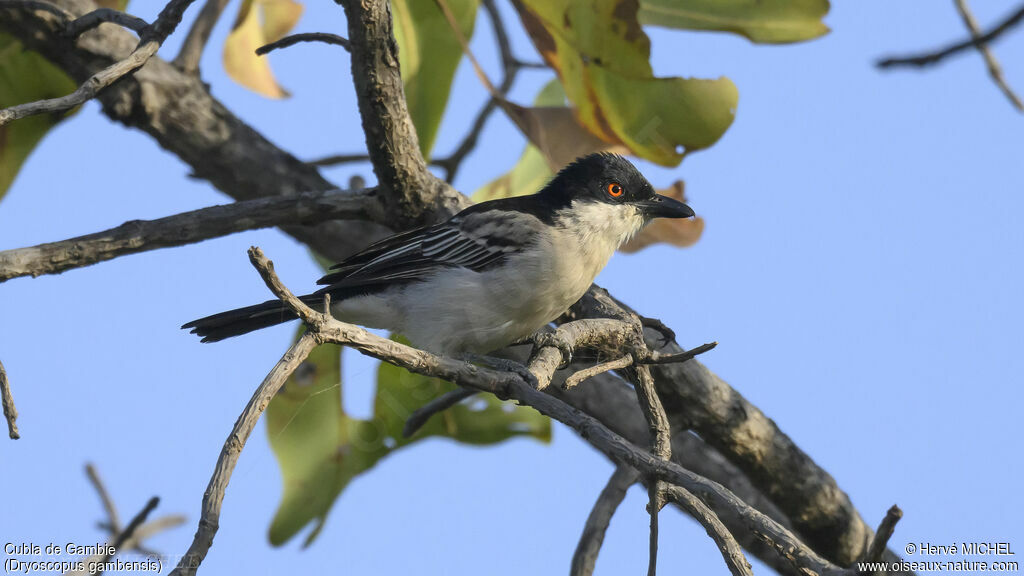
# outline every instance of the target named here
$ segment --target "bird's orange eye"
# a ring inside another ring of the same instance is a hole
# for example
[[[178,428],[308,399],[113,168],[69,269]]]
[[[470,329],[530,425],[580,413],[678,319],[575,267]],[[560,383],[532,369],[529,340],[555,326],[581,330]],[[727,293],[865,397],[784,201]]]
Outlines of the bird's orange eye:
[[[609,195],[616,198],[620,197],[624,194],[624,190],[622,186],[616,182],[612,182],[607,185],[607,191]]]

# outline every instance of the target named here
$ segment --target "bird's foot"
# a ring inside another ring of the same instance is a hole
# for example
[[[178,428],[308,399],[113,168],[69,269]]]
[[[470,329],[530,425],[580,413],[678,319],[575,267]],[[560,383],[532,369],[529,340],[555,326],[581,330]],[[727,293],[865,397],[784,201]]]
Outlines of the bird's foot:
[[[504,358],[497,357],[472,353],[462,353],[459,359],[491,369],[515,373],[522,377],[530,386],[536,388],[538,384],[536,376],[531,373],[526,366],[516,361]]]
[[[546,331],[534,333],[529,339],[533,346],[531,353],[531,360],[543,347],[550,346],[557,348],[561,354],[561,362],[557,369],[565,368],[572,362],[574,350],[572,344],[557,334],[557,332]]]

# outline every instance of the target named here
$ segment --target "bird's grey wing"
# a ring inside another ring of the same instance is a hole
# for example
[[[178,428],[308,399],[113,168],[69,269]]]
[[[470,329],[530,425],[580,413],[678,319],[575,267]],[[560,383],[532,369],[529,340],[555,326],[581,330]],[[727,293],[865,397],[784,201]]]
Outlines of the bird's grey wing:
[[[372,287],[420,279],[446,268],[461,267],[480,272],[499,264],[509,256],[523,249],[536,240],[540,222],[534,217],[526,213],[487,211],[462,213],[441,224],[394,236],[377,243],[332,268],[333,272],[320,279],[317,284],[328,286],[320,292],[347,291],[351,289],[373,290]]]

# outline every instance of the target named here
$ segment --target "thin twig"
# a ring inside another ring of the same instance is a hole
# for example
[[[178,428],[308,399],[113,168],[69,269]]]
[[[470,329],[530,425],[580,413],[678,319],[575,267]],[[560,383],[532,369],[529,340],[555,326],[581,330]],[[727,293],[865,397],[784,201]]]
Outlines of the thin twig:
[[[199,63],[206,45],[214,27],[221,15],[229,0],[207,0],[190,29],[179,52],[172,63],[183,72],[195,76],[199,74]]]
[[[115,534],[121,532],[121,526],[118,512],[110,495],[104,484],[100,478],[96,469],[92,463],[86,463],[85,470],[88,478],[101,500],[107,519],[106,526],[108,530]]]
[[[465,158],[476,146],[487,120],[498,107],[498,97],[505,98],[511,89],[518,73],[525,65],[514,57],[506,27],[494,0],[482,0],[482,4],[491,20],[495,38],[501,57],[503,72],[502,80],[497,88],[490,87],[491,96],[478,113],[470,130],[456,149],[446,158],[432,160],[431,164],[441,167],[446,170],[446,181],[453,182],[460,166]],[[475,64],[475,60],[469,52],[468,47],[464,45],[464,50]],[[487,86],[491,85],[485,76],[481,76]],[[441,4],[442,10],[446,8],[446,4]],[[478,74],[482,74],[477,63]],[[459,31],[456,25],[452,30]]]
[[[0,402],[2,402],[2,408],[9,432],[9,438],[16,440],[20,438],[20,434],[16,422],[18,414],[11,391],[6,371],[2,363],[0,363]]]
[[[632,365],[634,361],[632,354],[625,354],[622,357],[580,370],[567,377],[562,387],[567,390],[571,389],[578,385],[585,380],[605,372],[621,369]]]
[[[433,415],[444,411],[454,406],[460,402],[477,394],[479,391],[465,388],[458,388],[442,395],[432,400],[414,411],[407,419],[402,431],[404,437],[408,438],[414,435]]]
[[[697,356],[713,349],[717,346],[718,342],[710,342],[681,353],[671,354],[662,354],[655,351],[651,353],[649,357],[641,361],[642,364],[655,365],[677,363],[685,362]]]
[[[708,535],[713,539],[723,556],[725,562],[734,576],[752,576],[752,568],[746,558],[740,545],[715,513],[702,501],[687,490],[679,486],[668,486],[664,488],[665,495],[671,500],[678,504],[704,527]]]
[[[875,63],[878,68],[904,67],[910,66],[915,67],[922,67],[935,64],[950,56],[965,50],[973,46],[987,45],[997,39],[1003,34],[1024,20],[1024,4],[988,32],[951,45],[945,48],[919,55],[896,57],[887,57]]]
[[[64,112],[93,98],[106,88],[121,78],[134,72],[143,66],[157,51],[162,43],[180,22],[183,12],[195,0],[171,0],[164,8],[153,23],[142,30],[138,44],[130,55],[94,74],[69,95],[22,104],[0,110],[0,127],[20,118],[39,114]]]
[[[105,22],[114,23],[140,34],[150,24],[141,18],[108,8],[98,8],[68,23],[64,33],[70,37],[76,37],[87,31],[95,28]]]
[[[292,224],[308,224],[337,219],[362,219],[375,212],[378,202],[374,188],[355,191],[334,190],[258,199],[205,208],[149,221],[134,220],[108,230],[61,241],[0,252],[0,282],[18,277],[60,273],[67,270],[86,266],[121,256],[167,247],[184,245],[243,231]]]
[[[657,392],[653,378],[648,367],[643,365],[636,367],[634,386],[641,408],[648,423],[651,440],[651,454],[660,460],[667,461],[671,460],[671,434],[669,421]],[[650,549],[648,576],[656,576],[658,541],[658,515],[664,504],[664,497],[660,480],[652,478],[649,483]]]
[[[1024,111],[1024,104],[1019,97],[1009,86],[1004,78],[1002,69],[989,47],[987,43],[979,41],[981,34],[978,24],[965,0],[954,0],[961,17],[975,41],[975,46],[985,60],[988,71],[993,81],[1017,110]]]
[[[324,167],[356,162],[369,162],[370,158],[368,154],[337,154],[312,160],[306,163],[315,166]]]
[[[298,43],[307,42],[320,42],[328,44],[340,46],[347,51],[350,50],[350,42],[345,38],[336,34],[315,32],[313,33],[298,33],[284,37],[274,42],[269,43],[258,48],[255,51],[257,55],[264,55],[274,50],[291,46]]]
[[[894,532],[896,525],[903,515],[902,511],[897,505],[893,505],[887,512],[880,524],[872,540],[865,557],[865,562],[876,562],[880,561],[890,539]]]
[[[112,546],[115,552],[121,548],[127,540],[131,538],[135,532],[145,521],[148,516],[156,507],[159,503],[159,498],[155,496],[150,499],[142,510],[134,516],[124,529],[120,533],[114,541]],[[113,554],[108,554],[103,558],[102,563],[109,561]]]
[[[573,556],[570,571],[570,576],[589,576],[593,574],[597,558],[603,543],[606,532],[612,517],[624,498],[629,487],[633,485],[639,477],[639,473],[633,468],[626,466],[618,466],[597,499],[588,517]]]
[[[256,390],[237,420],[222,448],[213,474],[203,497],[202,509],[197,531],[188,550],[171,573],[178,576],[193,575],[209,550],[219,525],[220,512],[227,486],[242,449],[264,410],[292,373],[307,357],[317,344],[310,333],[306,333],[285,353]]]

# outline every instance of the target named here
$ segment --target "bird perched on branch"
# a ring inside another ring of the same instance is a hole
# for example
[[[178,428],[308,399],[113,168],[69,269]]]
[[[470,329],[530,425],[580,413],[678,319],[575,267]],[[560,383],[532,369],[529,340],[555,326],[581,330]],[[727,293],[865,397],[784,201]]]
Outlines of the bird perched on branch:
[[[695,215],[686,204],[655,193],[649,181],[628,161],[618,155],[603,153],[582,157],[560,171],[542,190],[533,195],[487,201],[471,206],[442,223],[391,236],[332,267],[332,271],[317,282],[325,287],[300,299],[315,308],[330,294],[332,315],[341,320],[370,327],[387,329],[405,335],[415,347],[447,355],[487,353],[524,339],[556,319],[581,298],[615,251],[655,217],[683,218]],[[298,318],[280,300],[271,301],[216,314],[183,325],[209,343]]]

